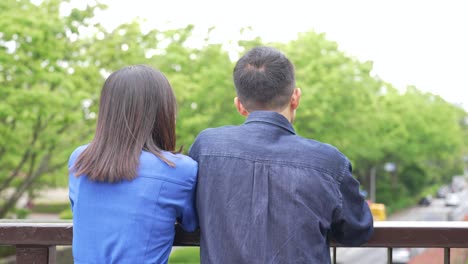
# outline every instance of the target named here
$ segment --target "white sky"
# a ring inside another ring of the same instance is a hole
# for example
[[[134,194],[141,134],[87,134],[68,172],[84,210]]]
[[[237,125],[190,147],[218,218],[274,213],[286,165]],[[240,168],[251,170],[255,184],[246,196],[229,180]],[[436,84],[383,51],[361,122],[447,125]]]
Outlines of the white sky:
[[[296,38],[297,33],[313,29],[317,32],[324,32],[329,40],[336,41],[342,51],[362,61],[369,60],[374,62],[374,73],[400,89],[413,84],[421,90],[440,95],[448,101],[461,104],[468,110],[468,1],[464,0],[292,0],[285,1],[267,0],[143,0],[100,0],[109,5],[109,9],[98,16],[100,22],[111,27],[119,23],[126,22],[137,16],[148,20],[148,26],[163,29],[170,27],[180,27],[193,23],[197,29],[203,32],[212,25],[216,27],[213,37],[220,41],[232,40],[239,36],[239,30],[243,27],[252,26],[254,34],[267,41],[286,41]],[[86,1],[78,0],[81,4]]]

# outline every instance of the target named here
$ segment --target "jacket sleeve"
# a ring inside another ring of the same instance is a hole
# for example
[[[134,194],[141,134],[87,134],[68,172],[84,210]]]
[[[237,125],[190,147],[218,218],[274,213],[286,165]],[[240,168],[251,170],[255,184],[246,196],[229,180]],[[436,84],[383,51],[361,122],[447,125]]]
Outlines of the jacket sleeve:
[[[75,150],[70,156],[68,162],[68,169],[69,175],[68,179],[69,191],[69,196],[70,206],[72,213],[74,210],[74,204],[76,200],[78,194],[77,193],[78,189],[77,186],[79,182],[78,178],[75,176],[75,172],[73,167],[76,160],[79,154],[82,152],[83,148],[81,147]]]
[[[196,230],[199,226],[198,217],[195,204],[195,200],[196,182],[198,167],[194,165],[194,169],[191,176],[192,176],[193,181],[190,188],[187,189],[181,215],[179,222],[184,230],[188,232],[192,232]]]
[[[359,183],[352,175],[352,167],[349,161],[346,158],[346,163],[340,181],[338,181],[338,187],[340,196],[340,206],[334,211],[333,220],[331,228],[331,236],[339,243],[350,246],[358,246],[368,241],[373,233],[373,218],[368,205],[363,196],[359,192]]]

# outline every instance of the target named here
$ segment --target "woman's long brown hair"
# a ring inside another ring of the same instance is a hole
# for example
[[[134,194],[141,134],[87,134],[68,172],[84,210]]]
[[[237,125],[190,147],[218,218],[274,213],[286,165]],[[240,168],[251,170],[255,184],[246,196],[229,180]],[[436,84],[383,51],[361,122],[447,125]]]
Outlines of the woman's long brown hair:
[[[136,176],[142,149],[152,153],[171,166],[175,166],[173,162],[164,157],[161,151],[175,152],[176,138],[175,134],[176,100],[172,88],[167,79],[162,73],[146,65],[136,65],[123,68],[111,74],[105,82],[101,92],[99,110],[95,137],[77,159],[73,168],[75,176],[86,175],[92,180],[106,182],[117,182],[123,180],[133,180]]]

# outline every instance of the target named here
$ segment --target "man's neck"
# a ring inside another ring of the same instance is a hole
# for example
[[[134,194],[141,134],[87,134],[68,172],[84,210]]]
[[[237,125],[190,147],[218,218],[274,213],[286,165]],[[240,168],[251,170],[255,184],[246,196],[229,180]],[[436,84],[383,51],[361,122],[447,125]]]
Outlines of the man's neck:
[[[292,124],[294,120],[295,115],[295,111],[291,111],[291,109],[288,104],[288,107],[286,107],[281,111],[275,111],[282,115]]]
[[[291,111],[289,107],[287,107],[282,110],[277,110],[265,109],[262,111],[268,111],[275,112],[281,115],[282,115],[292,124],[294,120],[295,113]]]

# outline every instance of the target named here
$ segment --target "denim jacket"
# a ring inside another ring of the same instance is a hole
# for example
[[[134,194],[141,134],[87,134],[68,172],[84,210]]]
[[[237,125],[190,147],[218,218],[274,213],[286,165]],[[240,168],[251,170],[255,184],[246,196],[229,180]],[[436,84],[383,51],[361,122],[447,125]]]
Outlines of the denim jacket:
[[[342,244],[352,246],[359,245],[367,241],[373,233],[373,219],[367,204],[359,192],[359,183],[351,174],[351,165],[348,159],[333,146],[298,136],[289,121],[283,116],[275,112],[257,111],[250,114],[245,123],[239,126],[229,126],[207,129],[200,133],[189,151],[189,155],[199,163],[196,204],[200,222],[201,238],[201,263],[225,264],[258,263],[330,263],[329,239],[333,239]]]

